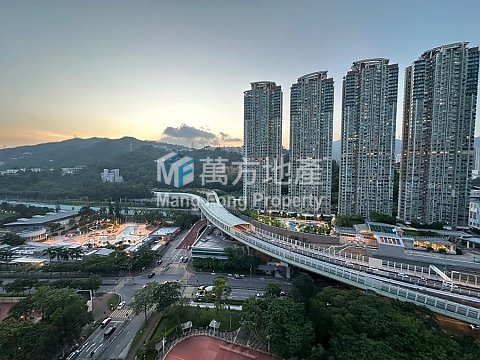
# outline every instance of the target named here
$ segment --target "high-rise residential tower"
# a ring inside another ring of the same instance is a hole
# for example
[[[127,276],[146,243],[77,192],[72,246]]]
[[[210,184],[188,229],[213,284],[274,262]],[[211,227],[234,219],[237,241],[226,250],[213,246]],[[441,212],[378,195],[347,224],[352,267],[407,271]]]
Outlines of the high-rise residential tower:
[[[354,62],[352,68],[343,79],[342,120],[342,146],[340,172],[339,205],[338,212],[342,215],[358,214],[368,218],[373,211],[385,214],[391,215],[393,203],[395,133],[398,79],[398,64],[389,64],[389,59],[377,58]]]
[[[334,98],[334,83],[332,78],[328,78],[326,71],[320,71],[300,77],[296,83],[292,85],[290,96],[290,180],[289,184],[290,210],[303,213],[314,214],[331,214],[332,153],[333,104]]]
[[[468,224],[468,203],[469,181],[474,163],[474,137],[478,80],[479,56],[478,47],[469,48],[466,43],[456,43],[438,47],[424,52],[405,72],[405,81],[402,150],[399,193],[398,216],[402,221],[426,224],[439,223],[447,224],[454,227]]]
[[[273,82],[265,81],[251,83],[251,89],[244,92],[244,152],[245,162],[244,167],[243,186],[244,200],[248,208],[264,210],[269,209],[278,209],[281,195],[280,163],[282,154],[281,140],[282,136],[282,88]]]

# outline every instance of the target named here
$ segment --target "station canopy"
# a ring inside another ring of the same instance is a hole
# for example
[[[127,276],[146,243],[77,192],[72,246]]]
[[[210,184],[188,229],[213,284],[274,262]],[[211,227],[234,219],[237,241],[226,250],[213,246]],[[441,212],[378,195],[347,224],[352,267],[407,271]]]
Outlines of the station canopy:
[[[230,227],[244,226],[248,227],[252,226],[249,223],[232,214],[227,210],[219,203],[207,203],[202,205],[205,209],[217,219],[226,225]]]

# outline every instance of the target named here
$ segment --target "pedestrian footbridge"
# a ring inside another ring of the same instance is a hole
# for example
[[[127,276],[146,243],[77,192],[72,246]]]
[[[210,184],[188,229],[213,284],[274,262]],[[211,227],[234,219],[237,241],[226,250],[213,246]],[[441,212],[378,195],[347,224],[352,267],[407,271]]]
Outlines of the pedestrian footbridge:
[[[401,279],[386,277],[383,271],[372,273],[361,267],[351,268],[351,263],[344,261],[339,261],[336,256],[323,251],[320,256],[318,251],[307,247],[299,242],[257,229],[249,223],[235,216],[225,209],[214,192],[207,198],[194,194],[175,192],[156,192],[157,198],[176,200],[181,199],[186,200],[193,206],[198,207],[207,220],[226,234],[246,245],[261,252],[291,265],[344,283],[352,286],[384,296],[402,301],[414,303],[421,306],[425,306],[434,312],[443,315],[480,326],[480,300],[478,296],[460,295],[444,289],[436,290],[407,281],[403,281],[405,274],[399,273]]]

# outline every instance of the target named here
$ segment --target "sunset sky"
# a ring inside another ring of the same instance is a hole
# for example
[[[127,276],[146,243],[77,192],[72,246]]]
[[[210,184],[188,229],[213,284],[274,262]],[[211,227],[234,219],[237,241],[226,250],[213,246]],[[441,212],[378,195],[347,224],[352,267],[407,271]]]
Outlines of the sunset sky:
[[[282,85],[284,96],[283,131],[284,145],[288,146],[290,85],[301,75],[324,69],[335,79],[334,139],[340,138],[341,98],[341,80],[354,60],[383,56],[400,65],[399,97],[397,119],[397,139],[400,133],[404,69],[425,50],[444,44],[468,40],[471,46],[480,46],[480,2],[456,0],[309,1],[255,0],[129,1],[104,0],[100,1],[0,1],[0,147],[62,140],[73,137],[113,137],[132,136],[142,139],[157,139],[197,146],[209,144],[241,145],[243,134],[243,93],[253,81],[270,80]]]

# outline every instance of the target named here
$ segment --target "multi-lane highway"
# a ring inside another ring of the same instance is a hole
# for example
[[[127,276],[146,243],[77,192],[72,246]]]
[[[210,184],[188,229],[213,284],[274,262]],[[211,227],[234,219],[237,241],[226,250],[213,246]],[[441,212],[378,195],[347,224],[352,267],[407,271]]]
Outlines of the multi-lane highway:
[[[92,335],[82,344],[79,355],[75,359],[111,359],[124,358],[127,354],[134,336],[141,328],[144,322],[144,314],[135,315],[129,307],[136,291],[140,289],[147,283],[153,281],[161,282],[168,281],[180,281],[186,275],[185,265],[179,262],[180,256],[188,256],[188,249],[176,249],[186,234],[186,231],[180,234],[169,244],[160,264],[152,270],[157,274],[152,278],[148,278],[146,273],[138,276],[134,276],[120,279],[112,284],[103,284],[99,290],[103,292],[116,292],[121,296],[122,301],[126,301],[125,307],[120,310],[116,310],[111,314],[112,320],[108,327],[113,325],[117,328],[110,337],[106,338],[104,336],[105,329],[98,327]]]
[[[171,242],[162,259],[162,263],[152,270],[157,274],[152,278],[148,278],[147,273],[137,276],[124,278],[117,281],[113,280],[104,282],[99,290],[103,292],[117,292],[127,304],[120,310],[115,310],[110,316],[113,320],[104,328],[98,327],[95,331],[82,345],[76,359],[111,359],[124,358],[127,354],[134,336],[141,328],[144,322],[144,314],[135,315],[129,307],[129,303],[131,302],[136,291],[149,282],[179,281],[182,285],[182,289],[185,295],[190,294],[195,294],[198,286],[203,285],[211,285],[218,274],[206,273],[200,273],[188,274],[186,270],[186,264],[180,261],[181,256],[191,258],[189,249],[179,246],[186,233],[182,233],[175,240]],[[227,281],[232,290],[230,295],[231,299],[243,300],[264,291],[267,281],[279,282],[283,291],[290,292],[291,284],[288,279],[281,279],[246,275],[237,279],[231,274],[222,274],[227,277]],[[113,325],[117,328],[109,338],[104,337],[105,329]]]

